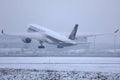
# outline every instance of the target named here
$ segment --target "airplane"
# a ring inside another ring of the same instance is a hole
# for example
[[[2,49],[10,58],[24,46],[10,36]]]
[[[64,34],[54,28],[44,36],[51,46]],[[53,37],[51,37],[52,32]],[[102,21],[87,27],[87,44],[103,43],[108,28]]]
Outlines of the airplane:
[[[22,39],[23,42],[28,44],[32,42],[33,39],[39,41],[40,45],[40,46],[37,47],[40,48],[44,48],[46,47],[42,44],[46,43],[50,44],[57,45],[57,48],[62,48],[70,46],[78,45],[79,44],[83,44],[87,43],[87,38],[89,37],[93,37],[97,35],[90,35],[78,37],[82,39],[82,41],[78,42],[76,42],[77,37],[76,36],[78,28],[78,24],[75,24],[75,25],[72,31],[68,37],[67,37],[56,32],[46,28],[42,26],[40,26],[36,24],[30,24],[28,27],[27,32],[25,33],[18,33],[8,34],[4,33],[3,29],[2,32],[1,30],[2,35],[8,36],[17,37],[21,39]]]
[[[64,36],[56,32],[46,28],[42,26],[40,26],[36,24],[30,24],[27,30],[27,33],[19,33],[15,34],[17,33],[12,34],[8,34],[4,33],[3,29],[1,32],[3,35],[17,37],[21,38],[24,43],[31,43],[32,41],[32,39],[34,39],[38,41],[39,41],[40,45],[40,46],[37,47],[40,48],[44,48],[46,47],[42,44],[46,43],[50,44],[57,45],[57,48],[61,48],[75,45],[79,44],[83,44],[83,42],[75,42],[74,40],[76,39],[76,35],[78,28],[78,24],[75,25],[72,31],[69,36],[69,37]]]

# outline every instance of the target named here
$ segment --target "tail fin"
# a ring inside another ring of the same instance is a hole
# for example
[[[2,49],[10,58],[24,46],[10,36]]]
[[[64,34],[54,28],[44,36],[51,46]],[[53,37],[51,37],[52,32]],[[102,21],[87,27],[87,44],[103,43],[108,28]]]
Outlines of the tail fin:
[[[69,39],[74,40],[78,29],[78,24],[75,24],[75,26],[69,36]]]

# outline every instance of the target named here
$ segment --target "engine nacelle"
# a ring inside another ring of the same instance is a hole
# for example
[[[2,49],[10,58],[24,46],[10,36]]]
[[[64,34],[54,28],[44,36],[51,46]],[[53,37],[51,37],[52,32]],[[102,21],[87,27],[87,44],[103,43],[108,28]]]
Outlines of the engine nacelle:
[[[25,38],[21,40],[25,43],[31,43],[32,40],[29,38]]]

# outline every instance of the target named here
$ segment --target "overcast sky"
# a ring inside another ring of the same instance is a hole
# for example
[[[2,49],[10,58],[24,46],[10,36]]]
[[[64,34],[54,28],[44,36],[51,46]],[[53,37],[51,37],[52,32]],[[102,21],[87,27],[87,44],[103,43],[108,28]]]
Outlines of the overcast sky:
[[[56,31],[63,32],[68,31],[66,32],[70,32],[74,25],[74,24],[78,23],[79,25],[79,32],[99,32],[97,33],[106,32],[111,32],[120,27],[120,0],[0,0],[0,29],[4,29],[8,32],[21,32],[26,30],[27,26],[27,25],[32,23],[41,25]]]

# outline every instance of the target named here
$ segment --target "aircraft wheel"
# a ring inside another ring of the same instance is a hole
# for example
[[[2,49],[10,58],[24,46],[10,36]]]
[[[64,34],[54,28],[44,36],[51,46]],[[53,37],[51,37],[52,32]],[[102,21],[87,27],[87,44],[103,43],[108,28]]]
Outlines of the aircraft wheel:
[[[39,49],[44,48],[46,47],[44,46],[38,46]]]

